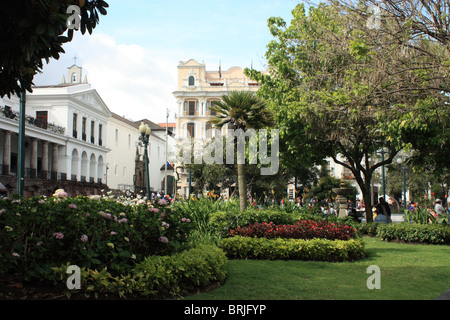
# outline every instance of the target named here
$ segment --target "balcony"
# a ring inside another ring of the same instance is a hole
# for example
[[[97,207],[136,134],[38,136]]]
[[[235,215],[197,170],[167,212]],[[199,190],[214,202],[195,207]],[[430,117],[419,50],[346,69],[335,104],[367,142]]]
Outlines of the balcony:
[[[64,135],[65,133],[65,128],[57,125],[53,123],[49,123],[45,121],[39,120],[31,116],[27,115],[26,116],[26,124],[29,125],[49,131],[54,133]],[[19,121],[19,112],[9,109],[11,108],[0,107],[0,117],[3,117],[14,120]]]

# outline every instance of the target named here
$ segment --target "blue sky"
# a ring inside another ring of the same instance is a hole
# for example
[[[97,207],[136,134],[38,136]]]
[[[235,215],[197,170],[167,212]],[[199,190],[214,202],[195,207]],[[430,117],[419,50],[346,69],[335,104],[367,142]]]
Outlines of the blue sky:
[[[266,47],[271,38],[267,25],[268,18],[274,16],[281,17],[289,23],[291,18],[291,12],[301,0],[165,0],[106,0],[110,5],[107,16],[101,16],[100,23],[91,35],[77,33],[72,42],[64,46],[66,54],[44,67],[44,73],[35,77],[35,85],[58,84],[66,72],[66,68],[73,64],[73,55],[79,57],[77,64],[83,67],[90,83],[99,92],[111,111],[134,120],[138,120],[145,117],[156,122],[165,122],[165,108],[171,109],[170,121],[174,121],[176,102],[171,93],[176,90],[177,68],[179,61],[186,61],[192,58],[200,62],[205,62],[207,70],[217,70],[220,62],[223,71],[233,66],[249,67],[253,61],[253,67],[260,70],[264,69]]]

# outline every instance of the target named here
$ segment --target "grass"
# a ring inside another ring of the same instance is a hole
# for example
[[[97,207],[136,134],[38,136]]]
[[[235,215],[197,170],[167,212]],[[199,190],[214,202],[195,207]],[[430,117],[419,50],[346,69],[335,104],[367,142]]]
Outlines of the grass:
[[[359,261],[339,263],[297,261],[241,260],[230,260],[228,267],[228,279],[224,285],[214,290],[186,297],[185,300],[433,300],[450,287],[450,246],[409,244],[389,242],[384,242],[377,238],[365,238],[368,258]],[[381,271],[381,289],[368,290],[366,282],[371,275],[365,272],[370,265],[377,265]]]

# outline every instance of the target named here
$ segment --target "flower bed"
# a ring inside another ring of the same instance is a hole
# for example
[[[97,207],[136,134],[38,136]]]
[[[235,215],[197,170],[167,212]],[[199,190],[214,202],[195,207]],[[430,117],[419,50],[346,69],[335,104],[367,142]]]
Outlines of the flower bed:
[[[233,236],[255,237],[271,239],[274,238],[310,239],[316,238],[332,240],[348,240],[356,236],[356,230],[352,227],[343,224],[324,221],[301,220],[295,224],[290,225],[286,224],[277,225],[272,222],[257,223],[244,227],[239,227],[229,232]]]
[[[80,267],[100,270],[106,266],[112,275],[125,274],[146,257],[157,254],[166,255],[181,251],[186,247],[191,226],[190,219],[172,211],[163,203],[126,205],[115,200],[97,197],[89,198],[85,197],[67,198],[67,194],[60,190],[52,197],[47,199],[40,197],[26,199],[0,200],[0,274],[15,272],[26,280],[36,280],[49,279],[53,276],[52,267],[58,267],[69,262]]]

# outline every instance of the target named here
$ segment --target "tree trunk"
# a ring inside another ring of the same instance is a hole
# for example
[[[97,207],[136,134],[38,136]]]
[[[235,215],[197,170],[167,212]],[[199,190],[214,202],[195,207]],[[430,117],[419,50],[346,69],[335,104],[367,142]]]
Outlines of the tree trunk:
[[[239,197],[240,199],[240,211],[244,211],[246,209],[247,205],[247,189],[245,177],[245,164],[237,164],[238,178]]]

